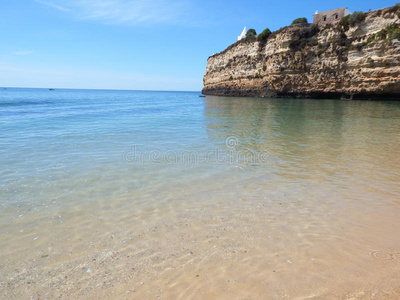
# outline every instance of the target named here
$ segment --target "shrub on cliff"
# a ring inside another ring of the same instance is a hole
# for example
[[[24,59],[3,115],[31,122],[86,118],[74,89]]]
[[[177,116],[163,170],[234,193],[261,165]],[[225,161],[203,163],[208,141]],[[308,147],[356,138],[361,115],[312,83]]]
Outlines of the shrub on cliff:
[[[387,39],[391,40],[396,39],[400,39],[400,30],[399,25],[394,25],[394,24],[387,27],[374,35],[375,39],[383,40]]]
[[[293,21],[291,25],[300,24],[308,24],[308,22],[307,18],[303,18],[305,17],[301,18],[298,18]]]
[[[246,39],[250,39],[256,36],[256,32],[255,29],[249,29],[246,35]]]
[[[357,11],[352,14],[344,17],[341,19],[339,24],[344,27],[352,27],[364,21],[366,17],[364,12],[358,11]]]
[[[346,16],[342,17],[339,23],[339,25],[343,26],[344,27],[348,27],[349,25],[349,16],[351,15]]]
[[[350,26],[354,26],[364,21],[366,17],[364,12],[360,11],[357,11],[350,15],[349,20]]]
[[[293,51],[298,51],[302,49],[307,46],[313,47],[318,45],[318,43],[316,39],[315,40],[315,35],[319,32],[319,28],[316,24],[312,24],[307,26],[303,26],[297,29],[297,33],[296,37],[294,36],[292,40],[289,43],[289,48]]]
[[[265,46],[269,37],[270,37],[272,33],[269,28],[266,28],[264,31],[257,36],[257,40],[259,43],[259,51],[261,52]]]
[[[269,28],[266,28],[265,30],[260,33],[257,37],[257,40],[260,41],[266,41],[271,34],[271,32]]]

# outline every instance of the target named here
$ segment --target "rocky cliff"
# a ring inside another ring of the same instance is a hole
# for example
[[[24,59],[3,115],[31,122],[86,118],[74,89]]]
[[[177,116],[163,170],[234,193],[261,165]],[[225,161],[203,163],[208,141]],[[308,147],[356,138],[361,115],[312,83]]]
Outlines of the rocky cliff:
[[[365,13],[363,20],[351,25],[337,24],[321,27],[311,24],[302,24],[289,26],[272,33],[267,39],[261,40],[254,38],[240,41],[230,46],[222,52],[209,57],[204,78],[204,88],[202,92],[209,95],[277,97],[326,98],[365,99],[400,99],[400,5]]]

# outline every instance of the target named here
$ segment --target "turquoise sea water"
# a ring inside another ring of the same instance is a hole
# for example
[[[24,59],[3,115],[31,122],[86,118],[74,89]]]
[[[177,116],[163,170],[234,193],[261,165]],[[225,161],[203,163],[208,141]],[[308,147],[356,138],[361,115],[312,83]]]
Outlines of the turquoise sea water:
[[[27,277],[41,279],[70,271],[74,265],[87,264],[84,258],[120,248],[109,236],[119,236],[121,241],[129,241],[130,251],[148,243],[147,251],[163,244],[165,263],[176,261],[177,253],[172,260],[164,252],[192,239],[199,241],[195,248],[207,249],[199,240],[211,237],[203,232],[228,228],[242,230],[245,223],[247,233],[230,232],[225,238],[239,248],[254,247],[254,253],[265,253],[267,246],[259,244],[269,236],[284,254],[294,245],[279,238],[284,235],[292,238],[292,243],[302,235],[310,247],[333,251],[339,235],[344,239],[339,259],[334,252],[326,256],[327,264],[353,257],[369,259],[374,250],[384,253],[400,253],[400,240],[395,228],[399,228],[400,196],[400,102],[238,98],[212,97],[200,98],[197,92],[157,92],[133,91],[18,89],[0,90],[0,220],[1,294],[17,298],[33,293],[39,296],[50,289],[50,282],[22,287]],[[88,273],[69,276],[72,283],[97,278],[92,265]],[[310,291],[292,288],[285,292],[290,295],[300,296],[311,295]],[[164,227],[176,228],[156,238],[148,235]],[[124,270],[117,267],[113,278],[123,278]],[[193,224],[193,228],[183,229],[173,222]],[[182,236],[168,235],[179,227]],[[29,274],[22,279],[18,277],[22,268]],[[269,219],[275,225],[267,229],[264,223]],[[374,242],[370,232],[383,237]],[[261,264],[266,261],[255,254],[254,259]],[[183,289],[178,295],[185,299],[187,290]],[[258,215],[266,205],[268,209],[264,216]],[[131,240],[139,233],[147,238]],[[348,249],[349,241],[360,245]],[[211,267],[216,262],[207,262],[203,268]],[[39,256],[50,260],[39,263]],[[214,255],[226,255],[224,249]],[[376,267],[376,261],[371,261],[370,268]],[[384,234],[390,242],[382,242]],[[348,269],[346,275],[351,275],[354,270]],[[300,250],[294,257],[303,255]],[[154,257],[150,254],[143,261]],[[19,272],[13,267],[19,264]]]
[[[21,203],[34,205],[73,193],[79,198],[80,187],[86,189],[88,180],[97,184],[94,190],[85,190],[86,198],[78,201],[86,201],[111,192],[104,184],[123,177],[125,181],[119,181],[119,189],[127,193],[134,192],[149,183],[139,171],[145,167],[128,165],[123,159],[123,154],[135,145],[141,150],[165,148],[175,150],[182,148],[198,146],[205,135],[203,128],[203,108],[197,93],[107,91],[70,90],[9,89],[1,92],[0,115],[2,129],[0,157],[5,167],[1,170],[3,200],[0,206],[5,207]]]

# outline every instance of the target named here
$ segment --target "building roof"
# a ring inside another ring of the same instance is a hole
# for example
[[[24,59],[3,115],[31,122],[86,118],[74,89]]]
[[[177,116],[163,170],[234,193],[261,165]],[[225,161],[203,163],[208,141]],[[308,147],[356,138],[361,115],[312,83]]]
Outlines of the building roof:
[[[334,13],[334,12],[342,9],[344,10],[348,9],[345,7],[341,7],[343,8],[339,8],[326,11],[320,12],[318,14],[323,14]],[[316,13],[317,14],[318,10]]]

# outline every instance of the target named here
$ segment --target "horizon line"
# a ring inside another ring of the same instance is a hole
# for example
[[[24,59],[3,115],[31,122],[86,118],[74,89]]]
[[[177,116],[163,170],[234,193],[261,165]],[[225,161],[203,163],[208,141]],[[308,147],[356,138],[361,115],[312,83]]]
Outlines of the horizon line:
[[[2,86],[0,89],[43,89],[50,90],[48,89],[61,90],[90,90],[111,91],[140,91],[147,92],[145,91],[152,92],[196,92],[201,93],[201,90],[155,90],[127,89],[116,89],[102,88],[98,89],[94,88],[71,88],[41,87],[12,87]]]

